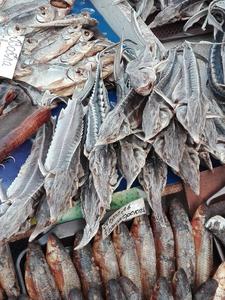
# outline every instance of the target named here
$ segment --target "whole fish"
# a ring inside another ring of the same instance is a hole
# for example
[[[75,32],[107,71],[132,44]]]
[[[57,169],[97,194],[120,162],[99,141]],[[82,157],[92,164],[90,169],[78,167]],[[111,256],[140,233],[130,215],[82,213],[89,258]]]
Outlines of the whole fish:
[[[80,280],[78,276],[77,272],[69,255],[59,239],[53,235],[49,235],[47,244],[46,259],[59,290],[61,292],[63,299],[68,299],[70,290],[74,288],[80,289],[81,287]]]
[[[8,244],[2,244],[0,247],[0,283],[2,288],[5,292],[8,297],[13,296],[18,297],[20,293],[20,291],[16,275],[16,270],[15,272],[14,264],[10,249]]]
[[[39,245],[35,243],[29,244],[28,251],[26,261],[26,270],[28,267],[28,272],[29,276],[25,277],[25,281],[29,295],[33,300],[42,300],[47,299],[51,300],[61,299],[60,294],[58,290],[55,282],[45,258],[43,253]],[[27,281],[28,277],[30,279]]]
[[[101,289],[98,287],[99,288],[95,287],[90,287],[88,291],[87,300],[101,300],[105,299],[103,298]]]
[[[133,300],[140,300],[142,299],[141,292],[138,288],[128,277],[123,276],[118,279],[120,286],[121,286],[124,293],[126,297],[126,299]]]
[[[225,262],[223,262],[218,268],[216,272],[213,277],[217,282],[218,283],[218,287],[217,287],[215,295],[213,299],[216,300],[224,300],[225,298],[225,285],[224,281],[225,271]]]
[[[174,275],[173,280],[173,289],[174,299],[177,300],[183,299],[184,300],[192,300],[192,294],[190,284],[189,284],[187,276],[184,270],[181,268],[182,269],[178,269]]]
[[[165,277],[160,277],[157,281],[155,285],[154,289],[151,295],[150,300],[172,300],[174,299],[171,292],[171,288],[168,282]]]
[[[99,268],[101,275],[101,277],[105,285],[106,285],[109,280],[118,278],[120,274],[117,259],[113,245],[110,236],[104,239],[102,237],[101,231],[99,230],[94,239],[93,246],[92,245],[94,259],[96,264]]]
[[[169,211],[170,218],[171,224],[173,230],[175,242],[176,259],[177,267],[179,268],[183,268],[188,278],[189,284],[193,285],[195,278],[195,248],[192,227],[187,214],[182,203],[179,199],[175,198],[171,200]]]
[[[205,227],[214,235],[219,239],[224,246],[225,246],[225,218],[224,218],[221,216],[218,215],[211,218],[206,222]]]
[[[124,293],[122,288],[119,283],[118,280],[112,279],[110,280],[109,280],[106,287],[106,291],[107,299],[110,300],[125,300],[127,299]]]
[[[84,296],[87,297],[88,292],[89,288],[94,287],[100,287],[102,282],[101,281],[100,274],[98,269],[94,261],[92,249],[91,244],[89,243],[81,249],[75,250],[73,250],[73,261],[80,278],[81,283]],[[79,232],[75,234],[74,246],[75,247],[80,243],[82,236],[82,232]]]
[[[208,280],[201,284],[193,296],[193,299],[196,300],[213,300],[217,289],[218,287],[218,283],[215,279],[211,278],[208,279]]]
[[[68,299],[69,300],[83,300],[83,296],[80,290],[76,288],[74,288],[69,292]]]
[[[116,229],[113,231],[113,242],[118,262],[120,270],[121,275],[124,276],[128,277],[141,291],[142,289],[141,278],[141,274],[139,262],[138,257],[136,250],[134,241],[128,230],[127,226],[123,223],[119,225],[118,225]]]
[[[156,253],[154,240],[149,220],[146,214],[135,218],[132,224],[130,232],[132,237],[135,243],[136,251],[138,256],[140,267],[141,278],[143,295],[144,295],[145,299],[149,299],[152,290],[155,284],[156,280]]]
[[[152,213],[151,218],[151,222],[153,234],[155,242],[156,253],[157,265],[157,273],[160,277],[164,277],[170,282],[171,282],[175,271],[175,252],[174,237],[171,225],[165,213],[163,211],[163,220],[165,221],[161,222],[158,218],[157,219],[154,213]]]

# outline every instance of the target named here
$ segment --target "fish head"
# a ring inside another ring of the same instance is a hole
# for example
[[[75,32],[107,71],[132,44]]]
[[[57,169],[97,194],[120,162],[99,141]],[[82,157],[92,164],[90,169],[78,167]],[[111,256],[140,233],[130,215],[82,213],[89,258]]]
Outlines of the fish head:
[[[84,42],[88,41],[94,36],[94,32],[90,30],[84,29],[82,29],[81,32],[81,36],[79,40],[80,42]]]
[[[52,21],[55,19],[56,19],[56,9],[52,7],[49,5],[43,5],[39,7],[36,16],[36,21],[39,23],[44,23]]]
[[[71,25],[64,29],[63,33],[62,34],[64,40],[76,39],[74,40],[77,41],[79,35],[80,37],[81,35],[82,25],[73,24],[75,25]]]
[[[72,80],[73,82],[78,84],[83,82],[87,80],[88,78],[88,73],[85,69],[77,67],[76,68],[72,67],[71,69],[70,67],[67,73],[68,78]]]

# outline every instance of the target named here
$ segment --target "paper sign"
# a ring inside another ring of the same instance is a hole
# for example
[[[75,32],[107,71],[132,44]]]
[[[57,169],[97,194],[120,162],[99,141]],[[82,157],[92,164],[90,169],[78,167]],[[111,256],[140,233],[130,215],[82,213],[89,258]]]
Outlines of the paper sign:
[[[3,77],[7,78],[12,79],[14,74],[15,70],[23,44],[25,37],[23,36],[12,36],[5,34],[7,35],[0,35],[0,76]]]
[[[141,215],[146,214],[146,210],[145,203],[143,197],[139,199],[131,202],[118,210],[108,218],[108,219],[102,226],[102,235],[103,239],[107,237],[115,228],[118,225],[122,222],[127,221],[137,216]]]

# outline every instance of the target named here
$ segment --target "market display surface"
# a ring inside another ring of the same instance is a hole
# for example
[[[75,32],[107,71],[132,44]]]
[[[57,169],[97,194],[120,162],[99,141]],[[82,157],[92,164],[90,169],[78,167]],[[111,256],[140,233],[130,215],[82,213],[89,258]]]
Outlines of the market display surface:
[[[122,27],[118,37],[90,1],[56,0],[0,0],[0,209],[0,299],[31,299],[35,300],[72,299],[145,299],[149,300],[186,299],[225,299],[225,194],[198,202],[196,211],[192,214],[187,188],[200,199],[202,182],[201,170],[209,169],[212,175],[215,167],[225,163],[225,83],[224,79],[225,61],[224,39],[225,1],[178,1],[131,1],[114,0],[110,5],[128,16],[128,23],[134,34],[134,40],[126,38]],[[175,40],[172,46],[161,42]],[[171,33],[165,37],[165,25]],[[93,0],[101,7],[102,0]],[[190,39],[200,34],[198,41]]]

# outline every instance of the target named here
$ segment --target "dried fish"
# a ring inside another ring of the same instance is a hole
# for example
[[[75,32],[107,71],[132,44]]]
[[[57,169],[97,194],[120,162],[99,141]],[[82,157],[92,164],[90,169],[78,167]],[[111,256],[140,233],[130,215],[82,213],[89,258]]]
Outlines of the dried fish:
[[[68,299],[70,290],[74,288],[81,288],[80,280],[76,270],[69,255],[64,247],[60,241],[56,236],[50,235],[48,238],[46,255],[46,259],[59,290],[61,292],[63,299]]]
[[[0,280],[1,286],[4,290],[6,294],[8,297],[13,296],[18,297],[20,293],[20,291],[17,279],[12,256],[11,253],[10,248],[8,244],[2,244],[0,247]]]
[[[118,262],[120,270],[121,275],[129,278],[140,290],[141,292],[142,288],[141,279],[140,267],[138,259],[138,256],[135,247],[134,241],[132,237],[129,233],[127,226],[123,223],[122,222],[113,232],[113,242]]]
[[[171,224],[173,230],[175,242],[176,262],[178,268],[183,268],[187,276],[189,284],[193,285],[195,278],[195,249],[194,240],[192,231],[192,227],[187,214],[182,203],[179,199],[173,198],[170,204],[169,212]]]
[[[73,5],[75,1],[76,0],[50,0],[51,5],[52,5],[58,8],[69,8],[67,7],[71,8]]]
[[[172,297],[171,289],[168,282],[165,277],[160,277],[157,282],[155,286],[152,294],[150,298],[150,300],[173,300],[173,295]]]
[[[119,268],[114,248],[110,236],[104,239],[103,239],[100,231],[99,230],[94,239],[93,246],[93,254],[95,261],[96,265],[98,266],[101,273],[101,277],[105,285],[110,285],[111,284],[107,282],[111,280],[112,279],[116,279],[120,276]]]
[[[135,243],[136,250],[140,266],[140,270],[142,286],[143,295],[145,299],[149,299],[153,288],[155,284],[156,280],[156,253],[154,240],[151,227],[147,215],[143,215],[145,216],[136,217],[133,222],[131,228],[131,235]]]
[[[26,261],[26,270],[28,267],[28,274],[32,277],[28,277],[32,280],[30,281],[25,280],[28,287],[28,292],[30,297],[35,300],[54,299],[61,299],[59,292],[57,288],[53,277],[51,273],[42,251],[38,244],[33,243],[29,245]],[[30,294],[31,289],[32,293]]]
[[[213,300],[217,289],[218,288],[218,284],[216,280],[212,278],[209,278],[208,280],[201,285],[200,286],[197,290],[193,296],[193,299],[196,300]]]
[[[112,300],[125,300],[127,299],[122,289],[122,288],[117,280],[113,279],[111,279],[107,284],[107,299]]]
[[[80,290],[75,288],[73,289],[69,292],[68,300],[83,300],[83,296]]]
[[[121,277],[120,277],[118,281],[119,281],[120,286],[121,286],[124,293],[126,297],[126,299],[137,300],[138,300],[142,299],[140,290],[138,288],[128,277],[123,276]]]
[[[182,268],[180,269],[174,274],[173,281],[174,299],[177,300],[183,299],[186,300],[192,300],[192,294],[190,284],[189,284],[187,276],[184,270]]]
[[[97,287],[97,288],[101,286],[101,280],[99,271],[97,267],[94,262],[92,249],[90,243],[78,250],[73,250],[73,261],[80,278],[83,292],[84,296],[87,297],[88,292],[89,288],[93,287]],[[74,247],[76,248],[80,242],[82,237],[82,232],[78,232],[75,236]]]
[[[207,221],[205,225],[206,228],[219,239],[224,246],[225,246],[225,220],[222,216],[216,215],[218,216],[214,216]]]
[[[175,253],[174,238],[172,229],[167,217],[165,213],[163,211],[163,222],[162,222],[157,218],[156,217],[154,212],[151,217],[151,222],[155,243],[155,247],[157,263],[157,274],[161,277],[165,277],[170,283],[172,280],[173,276],[175,272]]]
[[[216,272],[213,277],[217,282],[218,283],[218,287],[217,287],[215,295],[213,299],[216,300],[223,299],[225,298],[225,294],[224,279],[225,265],[224,261],[218,268]]]
[[[104,299],[102,295],[101,290],[100,288],[92,287],[88,290],[87,300],[102,300]]]
[[[145,165],[142,170],[142,172],[139,176],[139,178],[140,182],[144,189],[147,195],[147,199],[150,206],[155,214],[155,217],[159,219],[159,220],[163,222],[163,215],[162,210],[161,195],[166,185],[167,177],[167,167],[165,163],[153,152],[151,151],[148,155]]]

